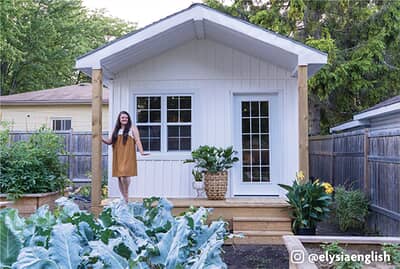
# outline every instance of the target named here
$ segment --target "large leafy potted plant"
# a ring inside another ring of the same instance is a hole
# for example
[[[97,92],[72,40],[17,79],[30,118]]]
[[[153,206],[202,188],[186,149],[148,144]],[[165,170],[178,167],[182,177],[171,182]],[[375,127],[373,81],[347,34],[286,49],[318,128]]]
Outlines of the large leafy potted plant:
[[[204,181],[206,194],[208,199],[213,200],[224,200],[226,193],[227,189],[228,175],[227,171],[233,166],[233,164],[239,160],[238,158],[233,156],[238,152],[233,150],[232,146],[225,149],[207,145],[205,146],[201,146],[197,149],[192,152],[192,159],[185,160],[185,163],[195,163],[195,167],[204,174]]]
[[[330,206],[332,202],[332,198],[331,195],[333,191],[333,187],[328,183],[322,183],[317,180],[313,182],[304,179],[304,175],[301,171],[296,177],[296,179],[291,186],[283,184],[278,185],[288,191],[287,192],[286,196],[292,209],[291,216],[293,219],[292,228],[295,234],[311,235],[315,234],[317,223],[327,217],[330,211]]]
[[[0,132],[0,201],[13,200],[13,207],[19,208],[21,215],[28,215],[34,212],[40,206],[44,204],[48,204],[53,208],[54,202],[60,195],[60,191],[64,190],[67,180],[65,173],[66,169],[59,159],[58,154],[63,148],[60,138],[50,130],[45,128],[41,128],[31,135],[28,141],[10,142],[8,128]]]

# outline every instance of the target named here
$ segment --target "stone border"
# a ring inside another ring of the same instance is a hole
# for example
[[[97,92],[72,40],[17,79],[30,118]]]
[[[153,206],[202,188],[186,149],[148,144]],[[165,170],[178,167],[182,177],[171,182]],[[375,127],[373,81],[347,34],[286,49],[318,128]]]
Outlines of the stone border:
[[[391,243],[400,244],[400,237],[378,237],[356,236],[348,237],[350,236],[295,236],[290,235],[282,237],[289,254],[289,269],[319,269],[314,263],[310,263],[305,257],[308,257],[308,253],[304,247],[302,243],[312,243],[316,244],[321,243],[327,243],[338,242],[341,244],[349,244],[376,245],[380,245],[386,243]],[[297,253],[296,252],[303,255],[304,263],[297,263],[292,259],[294,258],[293,253]]]

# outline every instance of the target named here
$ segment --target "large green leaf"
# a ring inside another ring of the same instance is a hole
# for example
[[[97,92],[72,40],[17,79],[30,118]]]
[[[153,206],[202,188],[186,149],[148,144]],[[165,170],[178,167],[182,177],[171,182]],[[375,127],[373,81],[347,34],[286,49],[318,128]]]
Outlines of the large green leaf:
[[[12,213],[14,211],[8,209],[1,212],[0,217],[0,268],[4,268],[9,267],[16,261],[21,248],[22,244],[20,240],[10,227],[8,213]]]
[[[122,242],[121,239],[111,239],[108,245],[107,245],[100,241],[95,241],[89,242],[89,244],[92,249],[92,251],[90,255],[92,257],[97,257],[101,260],[103,261],[104,266],[107,266],[107,268],[118,269],[126,269],[128,265],[128,261],[122,257],[120,256],[115,252],[113,250],[114,247]]]
[[[61,224],[54,226],[49,243],[49,256],[58,264],[61,269],[76,269],[81,261],[80,252],[82,248],[80,245],[80,239],[77,234],[75,226],[69,223],[65,224]]]
[[[22,249],[17,262],[13,264],[12,269],[27,269],[25,268],[34,269],[59,269],[59,268],[56,263],[49,258],[48,252],[45,248],[41,247],[27,247]]]
[[[163,235],[161,239],[157,245],[159,252],[159,256],[153,257],[151,261],[155,264],[160,264],[167,268],[176,268],[177,265],[185,262],[188,257],[188,249],[185,253],[185,249],[188,245],[188,238],[191,231],[187,223],[187,219],[182,217],[176,221],[175,225],[173,225],[169,231]]]

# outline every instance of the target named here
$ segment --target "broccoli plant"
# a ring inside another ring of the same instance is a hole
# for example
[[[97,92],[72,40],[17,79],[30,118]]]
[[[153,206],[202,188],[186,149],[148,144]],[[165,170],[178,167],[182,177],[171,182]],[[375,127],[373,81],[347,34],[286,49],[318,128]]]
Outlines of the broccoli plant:
[[[66,198],[58,199],[59,208],[53,213],[45,206],[39,208],[37,212],[26,219],[20,218],[15,209],[7,209],[0,211],[0,267],[17,269],[22,268],[46,268],[57,269],[72,268],[76,269],[93,268],[200,268],[226,268],[226,264],[221,260],[221,248],[224,240],[228,235],[225,221],[216,221],[208,225],[204,222],[211,209],[204,208],[192,209],[177,217],[171,215],[172,205],[167,199],[153,197],[145,200],[141,203],[125,203],[118,201],[111,204],[105,208],[98,218],[85,211],[81,211],[78,206]]]

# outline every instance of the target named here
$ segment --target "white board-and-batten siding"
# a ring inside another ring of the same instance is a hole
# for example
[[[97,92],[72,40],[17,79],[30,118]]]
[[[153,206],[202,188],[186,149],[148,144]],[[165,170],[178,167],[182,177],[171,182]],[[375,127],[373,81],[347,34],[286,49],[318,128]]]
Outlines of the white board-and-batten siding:
[[[283,144],[278,146],[281,151],[279,163],[279,175],[283,182],[290,183],[298,168],[298,134],[297,79],[291,76],[290,72],[279,68],[264,61],[210,40],[193,40],[129,68],[117,74],[112,82],[110,94],[110,126],[114,126],[118,113],[122,110],[130,111],[131,117],[135,117],[134,99],[135,95],[158,94],[192,94],[192,150],[201,145],[212,145],[224,147],[232,145],[234,141],[233,110],[234,95],[250,94],[265,95],[276,95],[280,108],[281,133]],[[192,187],[191,165],[183,164],[183,160],[190,157],[190,152],[159,154],[152,152],[150,156],[144,157],[138,156],[138,176],[132,180],[130,191],[130,197],[165,196],[170,197],[192,197],[196,195]],[[109,158],[109,197],[120,197],[116,179],[111,177],[111,158]],[[230,189],[227,194],[231,196]],[[110,157],[112,153],[110,148]]]

